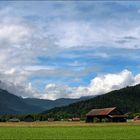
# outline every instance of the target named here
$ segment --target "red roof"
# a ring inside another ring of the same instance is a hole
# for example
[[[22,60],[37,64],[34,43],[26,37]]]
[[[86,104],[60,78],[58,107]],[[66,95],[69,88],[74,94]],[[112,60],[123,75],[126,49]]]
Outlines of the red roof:
[[[85,115],[87,116],[91,116],[104,115],[110,115],[108,114],[117,108],[115,107],[111,107],[113,108],[109,108],[97,109],[93,109],[89,112]]]

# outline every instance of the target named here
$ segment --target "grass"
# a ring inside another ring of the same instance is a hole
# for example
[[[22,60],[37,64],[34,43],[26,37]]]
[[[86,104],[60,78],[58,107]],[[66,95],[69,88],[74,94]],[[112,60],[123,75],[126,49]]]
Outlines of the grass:
[[[24,123],[20,122],[22,123],[0,123],[0,140],[140,140],[140,124],[139,122],[135,123],[131,122],[127,123],[105,123],[87,124],[83,122],[76,122],[78,123],[70,122],[40,122],[28,123]]]

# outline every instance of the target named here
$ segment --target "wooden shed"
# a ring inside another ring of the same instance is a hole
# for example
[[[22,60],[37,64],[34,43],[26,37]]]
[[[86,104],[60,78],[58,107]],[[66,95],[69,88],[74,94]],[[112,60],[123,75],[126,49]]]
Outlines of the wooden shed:
[[[19,122],[21,121],[17,118],[12,118],[7,121],[9,122]]]
[[[33,122],[34,121],[34,117],[30,115],[26,115],[28,116],[25,116],[24,121],[27,122]]]
[[[136,116],[132,119],[135,121],[136,121],[140,120],[140,116]]]
[[[53,122],[54,120],[54,118],[48,118],[49,123],[50,122]]]
[[[104,121],[111,122],[126,122],[126,120],[127,116],[125,115],[119,110],[115,107],[111,107],[111,108],[95,109],[93,109],[86,114],[86,122],[95,122],[93,121],[98,120],[100,122]]]
[[[72,118],[72,121],[80,121],[80,118]]]

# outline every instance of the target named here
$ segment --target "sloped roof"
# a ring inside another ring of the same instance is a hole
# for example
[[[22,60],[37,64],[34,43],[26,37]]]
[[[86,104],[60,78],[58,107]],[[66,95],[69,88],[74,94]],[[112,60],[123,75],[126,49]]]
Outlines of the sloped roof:
[[[17,118],[13,118],[8,120],[10,122],[19,122],[21,120]]]
[[[112,107],[110,108],[97,109],[93,109],[86,114],[86,116],[92,116],[103,115],[107,115],[111,112],[116,109],[116,107]]]

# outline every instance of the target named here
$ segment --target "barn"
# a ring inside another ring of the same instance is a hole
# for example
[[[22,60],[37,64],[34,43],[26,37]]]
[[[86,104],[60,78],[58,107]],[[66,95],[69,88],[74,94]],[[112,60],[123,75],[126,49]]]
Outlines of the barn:
[[[98,122],[106,121],[109,122],[126,122],[126,120],[127,116],[125,115],[119,110],[115,107],[112,107],[110,108],[94,109],[93,109],[86,114],[86,122],[95,122],[95,120],[98,120]]]

